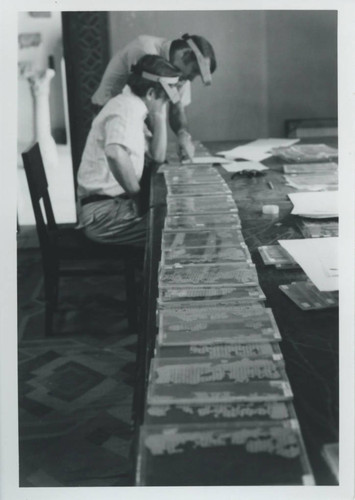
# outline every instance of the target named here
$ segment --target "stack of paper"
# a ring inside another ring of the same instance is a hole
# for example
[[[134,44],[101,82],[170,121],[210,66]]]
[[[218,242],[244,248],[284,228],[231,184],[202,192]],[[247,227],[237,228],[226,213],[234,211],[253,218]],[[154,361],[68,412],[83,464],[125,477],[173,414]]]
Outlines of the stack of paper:
[[[167,211],[168,215],[200,214],[213,213],[228,213],[233,212],[237,214],[238,210],[232,195],[222,193],[215,196],[211,195],[203,196],[194,196],[178,197],[180,196],[169,197]]]
[[[292,256],[299,264],[310,279],[320,291],[333,291],[338,290],[338,238],[309,238],[311,239],[289,240],[280,240],[279,242]]]
[[[158,340],[160,345],[197,345],[236,344],[279,341],[281,337],[275,320],[271,310],[259,304],[239,306],[202,308],[193,310],[183,307],[164,310],[159,314],[159,333]]]
[[[325,191],[327,192],[308,193],[310,192],[292,193],[288,194],[288,195],[294,206],[294,207],[291,213],[297,215],[313,218],[327,218],[338,217],[338,191]]]
[[[335,159],[338,155],[338,150],[330,147],[324,144],[307,144],[305,145],[300,145],[285,147],[277,147],[273,149],[272,153],[278,156],[282,159],[286,161],[297,162],[317,162],[321,161]]]
[[[258,284],[258,277],[256,272],[255,265],[246,262],[237,262],[230,264],[219,264],[211,265],[197,264],[193,266],[183,265],[172,268],[168,267],[162,267],[159,274],[159,288],[172,287],[190,287],[207,285],[211,285],[215,287],[234,286],[252,286]]]
[[[280,290],[286,295],[299,307],[303,310],[318,310],[333,307],[338,307],[339,303],[338,297],[339,295],[337,291],[329,292],[319,291],[317,287],[310,281],[297,281],[290,284],[279,286]]]
[[[222,151],[217,153],[231,159],[236,159],[238,158],[258,162],[262,161],[272,156],[272,149],[280,146],[287,147],[298,142],[300,139],[291,139],[268,138],[264,139],[259,139],[251,142],[245,145],[239,146],[230,150],[226,151]]]
[[[300,229],[302,233],[305,238],[310,238],[333,237],[338,237],[338,221],[320,221],[315,222],[311,221],[301,220],[299,224]]]
[[[139,465],[136,480],[138,486],[228,486],[303,485],[315,485],[297,418],[281,421],[220,423],[176,425],[175,422],[169,425],[145,425],[140,428],[139,451]]]
[[[147,404],[156,406],[159,406],[172,404],[177,405],[194,405],[198,404],[208,406],[212,404],[233,403],[258,402],[285,401],[292,399],[293,395],[289,382],[285,380],[262,380],[249,383],[241,384],[226,382],[208,382],[201,384],[184,384],[183,388],[177,384],[148,384]]]
[[[208,214],[186,215],[166,216],[165,222],[164,231],[185,231],[183,232],[191,231],[195,232],[197,230],[219,230],[223,228],[228,229],[240,229],[241,225],[240,219],[238,213],[231,212],[226,214]]]
[[[265,265],[272,265],[278,268],[298,268],[298,265],[292,257],[279,245],[269,245],[258,247],[259,252]]]
[[[251,257],[247,246],[241,242],[235,247],[224,247],[217,245],[215,247],[197,248],[178,248],[180,249],[162,251],[161,263],[162,267],[177,267],[178,265],[213,264],[222,264],[238,262],[251,262]]]
[[[287,480],[291,484],[312,483],[313,479],[303,446],[296,415],[291,402],[293,395],[285,370],[282,352],[278,346],[281,336],[271,310],[264,307],[265,296],[259,285],[257,273],[240,229],[241,223],[234,197],[219,172],[208,163],[222,160],[199,153],[193,164],[163,168],[167,191],[167,215],[163,231],[159,272],[157,312],[158,326],[157,344],[150,367],[144,422],[139,449],[138,485],[234,484],[241,480],[248,484],[279,484],[277,473],[286,485],[285,470],[290,471],[290,459],[295,463],[295,474]],[[254,161],[225,163],[226,171],[263,170],[267,168],[256,161],[267,156],[269,147],[293,143],[297,141],[265,139],[249,144],[237,152]],[[273,448],[278,438],[283,449],[276,454],[272,465],[269,445],[264,453],[265,437],[269,433]],[[327,254],[320,252],[321,265],[332,274],[334,270]],[[268,248],[267,258],[277,265],[281,257]],[[230,481],[224,463],[229,463]],[[242,464],[243,475],[235,474]],[[203,479],[196,474],[199,469],[203,470]],[[203,433],[200,425],[210,425]],[[285,251],[281,248],[283,264]],[[244,427],[233,428],[238,423]]]
[[[172,184],[167,186],[169,196],[179,196],[183,197],[190,196],[213,196],[217,194],[227,194],[231,195],[231,191],[228,186],[224,181],[220,181],[220,182],[212,184],[189,184],[185,185],[179,184]]]
[[[283,165],[284,173],[289,174],[309,174],[313,175],[320,174],[327,174],[336,173],[338,168],[337,163],[331,162],[327,162],[325,163],[307,163],[303,164],[299,163],[295,164],[287,164]]]
[[[204,360],[189,358],[166,358],[164,359],[153,359],[151,364],[150,377],[150,383],[155,386],[166,385],[177,385],[183,390],[182,386],[200,384],[203,391],[203,384],[222,381],[227,383],[230,382],[234,384],[252,384],[262,380],[286,380],[286,375],[284,369],[284,361],[279,359],[266,358],[240,359],[220,359]]]
[[[176,358],[152,360],[147,398],[149,404],[179,404],[225,402],[266,401],[276,401],[292,399],[292,392],[284,368],[284,363],[265,359],[253,360],[241,360],[235,361],[227,360],[195,361],[191,359],[180,360]],[[170,367],[166,362],[170,361]]]
[[[217,229],[213,231],[205,230],[199,230],[184,232],[180,231],[172,232],[174,231],[168,232],[164,231],[162,237],[162,251],[186,250],[194,248],[201,248],[205,249],[210,247],[214,248],[231,247],[236,247],[241,245],[244,241],[241,231],[234,228],[225,228],[223,229]]]
[[[220,182],[221,181],[221,177],[219,173],[214,167],[208,166],[201,171],[197,169],[189,167],[172,167],[164,173],[164,176],[167,184],[171,185],[174,184],[204,184]]]
[[[184,166],[185,165],[189,165],[212,164],[219,164],[228,163],[229,161],[230,160],[217,156],[196,156],[191,160],[193,161],[187,160],[182,162]]]
[[[328,174],[319,174],[315,175],[309,174],[301,175],[303,174],[297,174],[285,175],[286,184],[296,189],[312,191],[317,191],[338,190],[338,178],[335,172]]]
[[[186,358],[193,357],[197,359],[238,358],[271,357],[275,354],[282,360],[282,354],[278,342],[266,342],[262,341],[262,343],[240,343],[230,344],[226,343],[206,344],[197,344],[175,345],[171,346],[167,344],[156,345],[155,354],[156,358],[177,358],[175,357]]]
[[[221,166],[228,172],[233,173],[248,171],[256,171],[260,172],[266,170],[268,170],[268,167],[264,166],[262,163],[254,161],[234,161],[229,163],[225,163]]]
[[[159,166],[157,173],[161,173],[164,174],[173,170],[177,171],[184,170],[187,168],[191,169],[195,169],[197,171],[201,171],[201,173],[203,173],[208,170],[212,168],[212,164],[207,162],[203,163],[196,164],[196,165],[191,163],[189,164],[183,164],[179,162],[173,162],[175,163],[170,162],[172,163],[165,163]]]
[[[209,405],[196,403],[188,406],[182,405],[165,405],[162,407],[155,405],[148,405],[146,413],[145,424],[175,424],[179,422],[183,424],[199,424],[221,422],[229,423],[240,422],[252,422],[269,421],[273,422],[295,417],[294,408],[290,401],[261,401],[263,402],[223,403],[214,403]]]
[[[259,285],[253,285],[243,286],[238,283],[234,286],[214,286],[208,285],[189,287],[180,286],[163,288],[160,289],[159,294],[158,305],[160,309],[175,307],[183,307],[196,308],[216,306],[225,306],[246,304],[250,304],[264,301],[266,298],[262,290]]]

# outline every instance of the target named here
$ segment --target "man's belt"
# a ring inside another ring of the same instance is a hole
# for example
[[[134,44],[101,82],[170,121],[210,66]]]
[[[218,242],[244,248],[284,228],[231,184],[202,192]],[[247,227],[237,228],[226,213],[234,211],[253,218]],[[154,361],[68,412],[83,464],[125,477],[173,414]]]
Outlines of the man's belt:
[[[118,198],[125,199],[129,199],[129,197],[125,192],[115,197],[103,194],[95,194],[82,198],[80,201],[81,206],[83,206],[87,204],[101,201],[111,199],[111,200],[118,197]]]

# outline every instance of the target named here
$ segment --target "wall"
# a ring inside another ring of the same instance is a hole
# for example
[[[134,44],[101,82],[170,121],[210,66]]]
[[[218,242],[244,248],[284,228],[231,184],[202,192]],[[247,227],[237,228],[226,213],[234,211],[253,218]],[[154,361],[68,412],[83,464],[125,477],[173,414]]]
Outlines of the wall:
[[[198,78],[192,85],[192,104],[188,109],[190,125],[194,136],[202,140],[223,139],[242,139],[283,134],[283,123],[286,118],[329,117],[337,115],[337,30],[336,12],[327,11],[158,11],[116,12],[109,13],[112,54],[141,33],[166,37],[172,39],[186,32],[205,35],[214,46],[218,65],[211,87],[204,88]],[[40,67],[45,67],[48,55],[54,54],[57,73],[51,84],[50,104],[52,129],[64,128],[63,102],[60,69],[61,45],[61,16],[59,12],[51,12],[51,18],[35,18],[22,11],[18,16],[19,32],[41,32],[43,41],[41,47],[19,50],[19,61],[30,60]],[[28,83],[24,78],[19,78],[19,140],[26,143],[32,141],[33,131],[32,100]]]
[[[289,11],[281,12],[275,11],[267,13],[266,18],[268,85],[268,123],[270,135],[280,135],[283,131],[283,119],[288,118],[337,117],[337,21],[336,12],[328,11]]]
[[[265,38],[264,12],[237,12],[233,11],[217,12],[191,12],[113,12],[110,16],[111,49],[113,53],[140,34],[145,34],[165,37],[169,39],[177,38],[186,32],[205,36],[212,44],[216,53],[218,67],[213,77],[212,86],[204,88],[199,77],[192,85],[192,104],[188,109],[190,127],[194,136],[200,140],[246,138],[265,135],[267,119],[265,97],[266,99],[264,42]]]
[[[193,82],[192,92],[193,102],[188,111],[190,126],[194,136],[202,140],[225,139],[245,139],[264,136],[283,135],[283,123],[286,118],[328,117],[337,115],[336,56],[336,16],[334,12],[292,11],[215,11],[159,12],[111,12],[110,19],[111,49],[113,53],[140,34],[149,34],[173,39],[186,32],[204,35],[214,45],[218,65],[211,88],[203,88],[200,81]]]

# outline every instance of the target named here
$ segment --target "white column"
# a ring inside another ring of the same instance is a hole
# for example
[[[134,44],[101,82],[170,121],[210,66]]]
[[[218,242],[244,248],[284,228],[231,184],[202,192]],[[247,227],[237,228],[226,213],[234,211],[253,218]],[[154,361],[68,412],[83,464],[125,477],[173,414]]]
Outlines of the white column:
[[[58,167],[58,156],[56,144],[51,134],[49,98],[50,88],[50,83],[55,74],[54,69],[46,69],[45,71],[33,73],[27,77],[30,84],[33,98],[34,108],[34,124],[35,140],[39,143],[44,165],[46,169],[52,169]]]

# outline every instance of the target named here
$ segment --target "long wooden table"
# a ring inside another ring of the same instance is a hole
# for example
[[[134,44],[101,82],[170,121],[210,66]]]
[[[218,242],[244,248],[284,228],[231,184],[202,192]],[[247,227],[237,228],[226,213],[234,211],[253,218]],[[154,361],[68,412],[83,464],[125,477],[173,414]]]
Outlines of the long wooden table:
[[[272,309],[282,336],[281,348],[285,361],[286,369],[294,395],[294,404],[317,485],[327,485],[336,484],[321,456],[321,449],[324,444],[338,441],[339,406],[338,401],[339,390],[338,385],[339,360],[338,355],[338,310],[334,308],[320,311],[302,311],[280,291],[279,285],[304,280],[305,275],[301,269],[283,270],[264,265],[257,250],[259,246],[276,244],[278,239],[303,238],[297,226],[297,216],[290,215],[292,205],[287,197],[287,193],[297,191],[286,185],[282,173],[282,162],[274,156],[263,163],[270,168],[264,176],[250,178],[239,176],[232,178],[223,168],[217,167],[230,186],[239,209],[239,213],[242,223],[242,232],[258,272],[260,285],[267,297],[266,306]],[[154,171],[151,181],[149,225],[145,267],[145,286],[141,333],[138,352],[138,380],[135,397],[136,421],[137,428],[142,422],[144,410],[144,403],[150,360],[153,354],[157,331],[156,322],[156,300],[158,293],[158,269],[160,257],[161,236],[166,210],[166,191],[164,177]],[[212,154],[238,145],[237,141],[205,143]],[[279,206],[279,216],[262,215],[262,207],[266,204],[275,204]],[[336,145],[333,140],[326,142],[332,146]],[[325,141],[312,139],[313,143]]]

